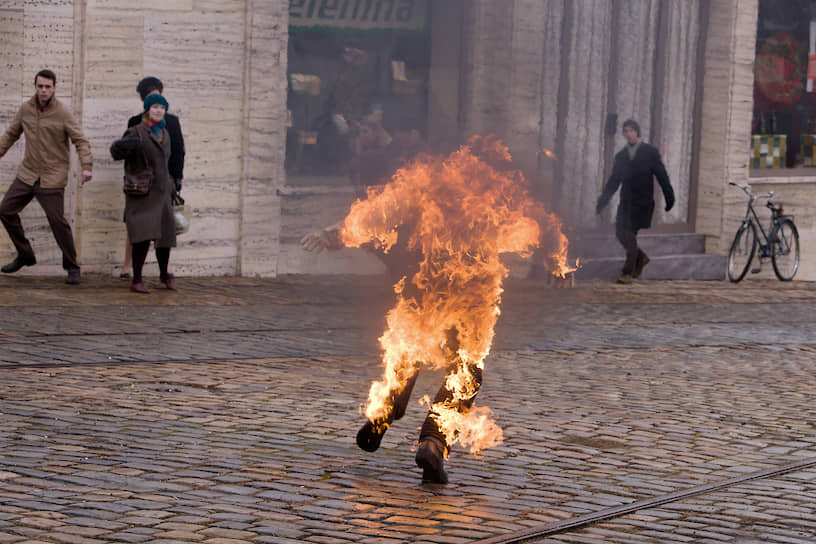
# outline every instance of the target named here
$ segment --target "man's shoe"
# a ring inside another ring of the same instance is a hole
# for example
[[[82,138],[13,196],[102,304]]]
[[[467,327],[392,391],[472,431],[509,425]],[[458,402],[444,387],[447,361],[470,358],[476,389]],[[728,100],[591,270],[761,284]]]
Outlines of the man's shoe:
[[[368,421],[359,429],[356,438],[356,442],[359,447],[365,451],[370,452],[376,451],[379,447],[382,439],[387,429],[387,426],[383,424],[375,426],[372,422]]]
[[[632,278],[638,278],[641,274],[644,268],[650,261],[648,257],[645,253],[641,252],[638,257],[635,267],[632,274]]]
[[[619,284],[631,284],[633,280],[633,279],[632,275],[628,274],[623,274],[615,281]]]
[[[130,290],[134,292],[145,294],[149,294],[150,292],[149,290],[142,281],[135,282],[135,281],[130,284]]]
[[[80,283],[80,269],[73,269],[68,271],[67,276],[65,282],[67,284],[75,285]]]
[[[28,257],[23,257],[19,255],[11,262],[5,265],[0,269],[3,273],[14,273],[21,269],[22,267],[27,266],[31,266],[36,264],[36,259],[34,256]]]
[[[165,285],[168,290],[177,290],[174,280],[174,276],[172,274],[168,274],[166,277],[161,279],[161,280]]]
[[[431,483],[444,484],[448,483],[448,476],[444,469],[444,458],[446,447],[443,441],[433,435],[420,439],[420,443],[416,455],[415,459],[418,466],[423,469],[422,483]]]

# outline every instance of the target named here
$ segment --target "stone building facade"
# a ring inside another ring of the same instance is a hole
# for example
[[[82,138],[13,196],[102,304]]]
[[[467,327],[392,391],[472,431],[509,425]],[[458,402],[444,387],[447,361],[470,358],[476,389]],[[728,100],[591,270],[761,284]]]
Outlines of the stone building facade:
[[[672,212],[656,212],[653,231],[704,233],[707,253],[726,254],[744,208],[742,193],[728,186],[727,181],[750,182],[758,191],[774,189],[797,219],[802,243],[802,263],[797,279],[816,279],[816,245],[812,243],[816,176],[803,171],[757,176],[748,169],[759,0],[351,0],[343,4],[397,9],[415,1],[427,10],[428,67],[424,77],[427,139],[440,149],[480,132],[500,135],[537,192],[565,221],[572,234],[608,230],[612,216],[595,216],[594,205],[616,150],[623,145],[619,126],[629,116],[641,122],[645,138],[661,150],[678,197]],[[338,221],[355,197],[343,175],[308,175],[287,171],[289,76],[290,24],[307,13],[337,15],[317,0],[151,0],[136,4],[122,0],[11,0],[0,6],[0,54],[7,73],[0,83],[0,124],[5,128],[21,102],[32,94],[32,76],[43,66],[58,72],[57,96],[71,105],[91,142],[95,157],[94,180],[79,190],[74,177],[68,189],[68,215],[74,226],[84,271],[114,274],[123,256],[121,165],[110,160],[108,148],[140,105],[134,86],[144,74],[163,79],[171,109],[180,116],[187,143],[184,195],[194,208],[193,228],[181,238],[171,261],[179,275],[237,274],[270,276],[295,273],[375,273],[382,269],[375,259],[356,249],[318,255],[301,252],[297,242],[306,231]],[[39,207],[30,205],[23,217],[41,264],[25,273],[59,273],[60,257]],[[0,162],[0,192],[8,188],[23,152],[19,143]],[[14,252],[4,232],[0,234],[0,261],[11,260]]]
[[[284,184],[283,159],[286,107],[286,54],[288,2],[248,0],[147,0],[141,3],[122,0],[13,0],[0,4],[0,54],[5,73],[0,84],[0,123],[5,129],[22,101],[33,95],[33,77],[40,68],[49,67],[57,73],[56,97],[70,104],[92,146],[94,157],[94,179],[79,190],[74,176],[66,192],[66,214],[72,223],[82,266],[85,272],[113,273],[123,260],[125,235],[123,222],[122,165],[111,160],[108,146],[125,131],[128,117],[142,110],[135,85],[143,75],[154,75],[163,80],[170,107],[181,119],[187,150],[183,195],[194,208],[192,232],[179,238],[179,246],[170,257],[178,275],[274,275],[278,270],[280,209],[279,188]],[[61,258],[40,208],[34,203],[24,211],[23,220],[40,264],[22,273],[60,273]],[[23,152],[21,141],[0,162],[0,191],[4,191],[12,181]],[[4,231],[0,235],[0,261],[13,258],[13,248]]]

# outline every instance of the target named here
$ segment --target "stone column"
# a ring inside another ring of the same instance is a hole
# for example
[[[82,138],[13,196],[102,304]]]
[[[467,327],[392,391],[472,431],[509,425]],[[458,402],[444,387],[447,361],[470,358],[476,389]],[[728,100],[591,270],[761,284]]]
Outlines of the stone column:
[[[758,0],[710,0],[703,77],[702,112],[700,121],[698,186],[694,197],[696,201],[694,222],[695,232],[707,235],[706,252],[726,254],[739,219],[725,217],[724,209],[734,209],[744,213],[744,194],[727,186],[728,181],[744,183],[748,180],[747,156],[749,147],[753,101],[753,66],[755,54]]]
[[[281,227],[279,190],[285,183],[284,161],[285,157],[286,83],[286,53],[288,29],[288,0],[247,0],[246,57],[244,84],[243,168],[240,192],[240,225],[238,273],[244,276],[255,275],[272,276],[277,274]]]
[[[660,150],[676,195],[676,204],[669,214],[664,211],[662,198],[656,197],[654,223],[688,223],[689,199],[691,180],[692,147],[695,124],[695,104],[697,97],[698,52],[700,41],[700,6],[698,0],[688,0],[683,2],[665,2],[661,4],[664,20],[661,26],[661,48],[658,63],[662,68],[657,74],[655,96],[656,111],[654,122],[660,128],[654,142]]]
[[[546,0],[542,6],[543,16],[542,27],[540,31],[543,39],[541,65],[539,72],[539,130],[536,153],[538,176],[533,181],[536,195],[549,206],[553,199],[553,185],[559,158],[555,153],[558,139],[558,111],[560,80],[563,61],[560,55],[562,35],[562,20],[564,12],[564,0]]]
[[[495,134],[504,137],[508,116],[508,99],[512,70],[512,53],[506,42],[512,33],[513,23],[514,2],[497,2],[493,0],[472,0],[466,4],[465,26],[466,30],[466,54],[463,68],[464,74],[464,138],[474,134]]]
[[[512,70],[507,81],[506,99],[508,106],[505,134],[502,135],[513,156],[515,166],[523,171],[528,178],[537,177],[538,153],[538,144],[541,127],[541,98],[542,71],[544,62],[546,33],[542,31],[546,24],[547,11],[542,9],[541,2],[537,0],[515,0],[513,7],[513,23],[507,47],[511,57]],[[538,179],[530,179],[532,183]]]
[[[624,147],[625,141],[622,135],[622,123],[629,118],[634,119],[641,125],[642,137],[645,141],[651,141],[654,92],[655,57],[657,45],[660,0],[646,0],[638,2],[615,0],[611,45],[608,114],[615,115],[614,134],[605,134],[604,170],[603,178],[597,181],[596,195],[600,195],[603,186],[610,174],[615,153]],[[619,201],[619,193],[616,193],[603,216],[603,221],[607,223],[614,222],[615,214]],[[591,226],[593,222],[586,218],[586,223]]]
[[[558,206],[557,210],[568,224],[579,227],[595,221],[595,205],[603,178],[604,137],[603,128],[606,114],[607,86],[609,71],[612,13],[608,0],[587,0],[565,3],[566,8],[562,56],[566,68],[561,70],[561,77],[558,108],[559,121],[557,134],[558,174],[554,191]]]

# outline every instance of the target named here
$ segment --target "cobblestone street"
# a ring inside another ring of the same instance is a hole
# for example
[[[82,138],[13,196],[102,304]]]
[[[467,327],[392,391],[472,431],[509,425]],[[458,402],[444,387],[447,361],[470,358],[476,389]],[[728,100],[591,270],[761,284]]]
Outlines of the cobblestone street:
[[[504,443],[474,456],[455,445],[447,462],[449,485],[422,485],[412,449],[426,409],[415,401],[437,390],[443,374],[421,373],[408,414],[388,431],[378,452],[366,454],[353,443],[369,382],[380,374],[377,340],[394,294],[384,278],[178,278],[179,293],[168,292],[152,281],[150,295],[131,294],[120,279],[88,276],[75,288],[54,277],[4,276],[0,278],[0,413],[0,542],[120,543],[448,543],[494,542],[588,514],[811,459],[814,464],[778,475],[747,481],[591,524],[527,538],[537,543],[813,543],[816,539],[816,384],[814,377],[816,283],[751,280],[735,285],[725,282],[637,282],[627,287],[603,282],[578,283],[574,289],[554,289],[526,280],[509,281],[477,406],[489,406],[504,432]]]

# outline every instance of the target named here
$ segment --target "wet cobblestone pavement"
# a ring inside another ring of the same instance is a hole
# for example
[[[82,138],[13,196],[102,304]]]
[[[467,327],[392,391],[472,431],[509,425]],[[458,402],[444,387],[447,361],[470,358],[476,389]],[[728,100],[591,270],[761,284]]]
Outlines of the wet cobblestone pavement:
[[[456,445],[446,465],[452,483],[423,486],[411,452],[425,409],[413,402],[406,417],[389,430],[379,451],[370,455],[356,448],[354,439],[369,381],[379,375],[377,340],[393,295],[383,278],[288,278],[282,279],[180,278],[177,294],[157,288],[148,296],[130,294],[121,280],[89,276],[78,287],[65,286],[60,278],[2,276],[0,286],[0,542],[267,543],[465,543],[493,541],[588,514],[816,457],[814,354],[816,284],[749,281],[743,283],[642,281],[626,287],[602,282],[579,283],[574,289],[550,289],[538,282],[510,281],[477,405],[488,405],[504,431],[504,443],[475,457]],[[746,482],[527,541],[543,543],[754,542],[807,543],[816,541],[816,467]],[[441,373],[421,373],[413,401],[439,387]]]

